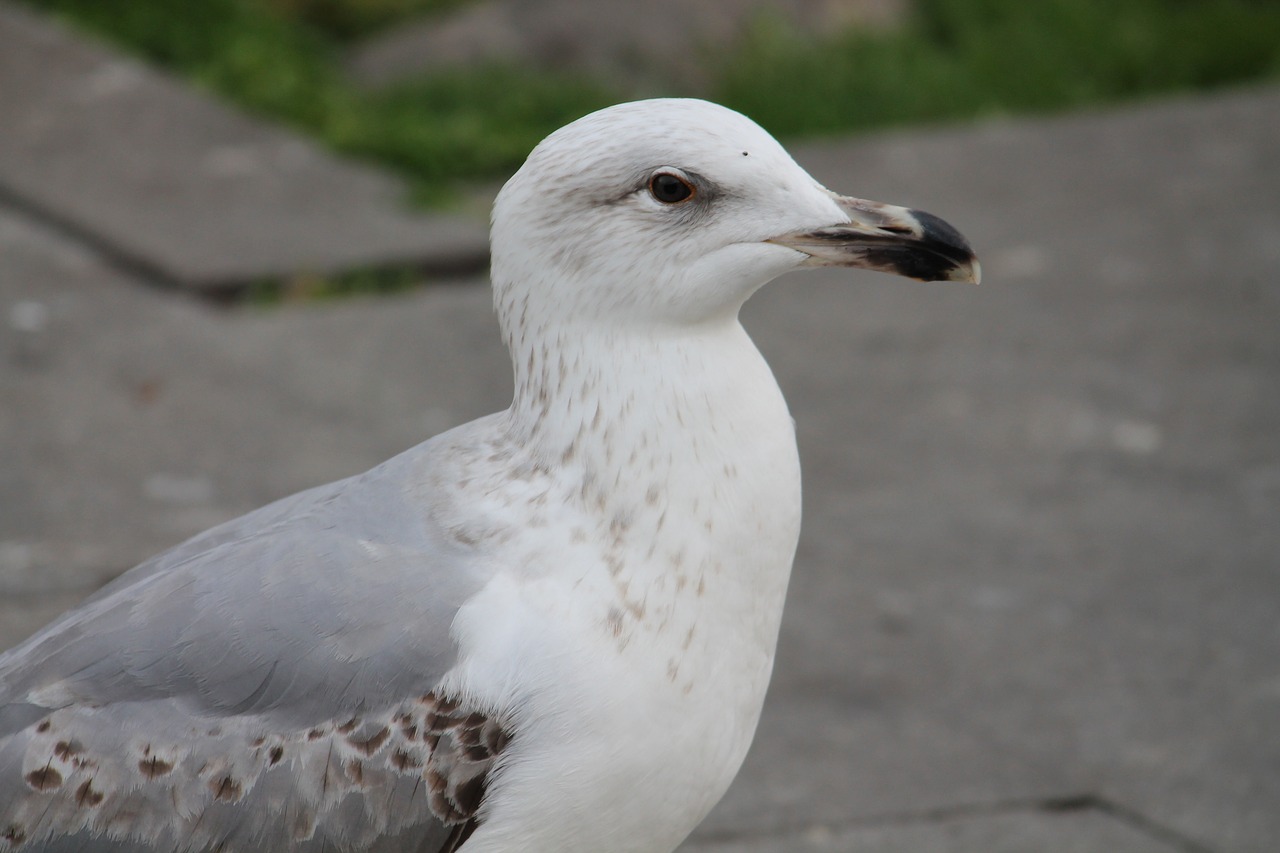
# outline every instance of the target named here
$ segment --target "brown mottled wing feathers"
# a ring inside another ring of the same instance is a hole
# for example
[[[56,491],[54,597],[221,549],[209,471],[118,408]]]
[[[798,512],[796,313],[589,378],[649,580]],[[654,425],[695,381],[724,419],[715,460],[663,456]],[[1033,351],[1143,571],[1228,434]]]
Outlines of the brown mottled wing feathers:
[[[164,739],[161,726],[138,724],[110,708],[57,711],[8,742],[9,749],[21,745],[22,756],[0,766],[23,769],[22,778],[7,783],[18,797],[0,804],[0,853],[136,850],[238,851],[405,850],[456,853],[481,824],[483,800],[496,763],[511,738],[510,730],[494,717],[430,692],[385,712],[354,715],[293,732],[248,730],[242,722],[187,727],[184,739]]]

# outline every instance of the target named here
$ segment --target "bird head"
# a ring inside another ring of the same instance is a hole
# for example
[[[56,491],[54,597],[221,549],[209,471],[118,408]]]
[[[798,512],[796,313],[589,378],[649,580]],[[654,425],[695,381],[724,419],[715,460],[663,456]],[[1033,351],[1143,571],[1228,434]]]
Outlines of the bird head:
[[[532,315],[610,324],[690,324],[735,315],[745,300],[761,286],[791,269],[820,266],[862,267],[924,280],[979,281],[979,264],[959,231],[929,213],[832,193],[807,174],[768,132],[746,117],[722,106],[693,99],[657,99],[622,104],[595,112],[556,131],[539,144],[498,195],[492,214],[494,296],[506,328]]]

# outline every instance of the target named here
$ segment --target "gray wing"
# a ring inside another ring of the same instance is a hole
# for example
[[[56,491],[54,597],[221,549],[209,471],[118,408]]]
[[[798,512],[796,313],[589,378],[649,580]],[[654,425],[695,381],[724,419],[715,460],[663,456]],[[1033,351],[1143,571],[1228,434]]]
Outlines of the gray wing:
[[[443,534],[432,522],[432,496],[421,495],[419,472],[434,456],[430,442],[361,476],[295,495],[204,534],[137,567],[0,659],[0,850],[446,850],[459,843],[478,807],[487,765],[508,740],[502,727],[431,692],[456,655],[448,632],[456,610],[484,581],[468,546]]]

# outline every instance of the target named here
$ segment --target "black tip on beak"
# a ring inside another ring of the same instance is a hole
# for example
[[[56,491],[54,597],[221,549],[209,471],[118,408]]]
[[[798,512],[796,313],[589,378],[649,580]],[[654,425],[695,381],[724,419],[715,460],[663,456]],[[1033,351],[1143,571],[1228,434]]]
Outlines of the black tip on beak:
[[[870,267],[894,272],[902,276],[923,281],[971,280],[976,284],[980,276],[979,267],[974,252],[965,237],[946,221],[925,211],[912,209],[906,212],[919,224],[919,233],[904,241],[887,240],[878,246],[873,244],[866,248],[866,259]]]
[[[957,281],[978,283],[981,276],[980,266],[968,241],[949,223],[928,212],[833,195],[836,201],[849,216],[851,221],[809,231],[784,235],[770,241],[804,253],[809,256],[807,264],[811,266],[842,266],[868,268],[924,281]]]

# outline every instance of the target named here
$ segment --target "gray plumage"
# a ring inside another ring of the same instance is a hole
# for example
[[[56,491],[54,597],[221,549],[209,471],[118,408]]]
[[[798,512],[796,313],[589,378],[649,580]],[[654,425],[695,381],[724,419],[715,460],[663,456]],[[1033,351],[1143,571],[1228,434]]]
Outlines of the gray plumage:
[[[291,496],[203,534],[136,567],[0,659],[0,851],[278,849],[440,850],[450,832],[433,811],[422,771],[433,752],[425,739],[432,689],[454,660],[448,629],[457,608],[485,579],[467,543],[448,525],[452,510],[430,486],[439,478],[465,477],[468,458],[491,451],[482,438],[488,418],[421,445],[362,475]],[[115,838],[86,845],[90,832]]]

